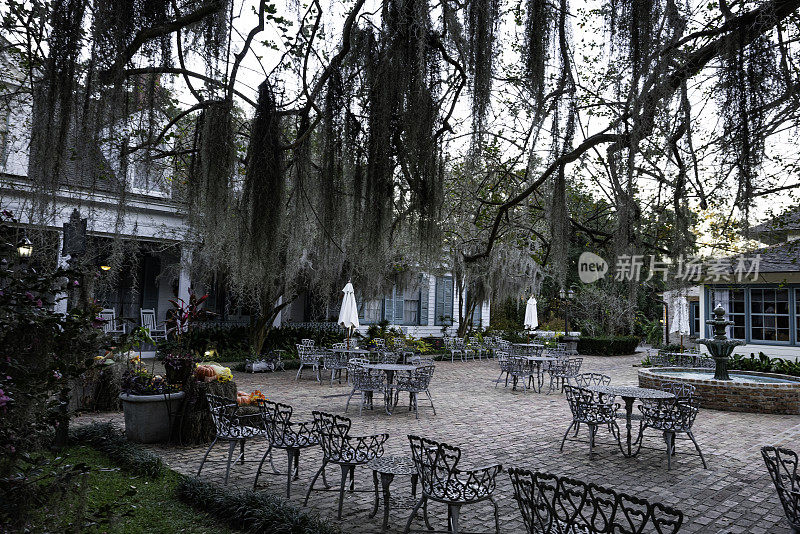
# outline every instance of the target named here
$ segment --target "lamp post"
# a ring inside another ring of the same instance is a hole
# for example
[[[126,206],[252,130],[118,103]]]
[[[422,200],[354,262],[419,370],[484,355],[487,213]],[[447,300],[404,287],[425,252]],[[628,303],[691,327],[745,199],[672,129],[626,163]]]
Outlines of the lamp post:
[[[568,323],[569,315],[569,303],[574,299],[575,295],[574,286],[566,290],[562,287],[559,292],[560,299],[564,305],[565,323],[565,336],[569,335]]]

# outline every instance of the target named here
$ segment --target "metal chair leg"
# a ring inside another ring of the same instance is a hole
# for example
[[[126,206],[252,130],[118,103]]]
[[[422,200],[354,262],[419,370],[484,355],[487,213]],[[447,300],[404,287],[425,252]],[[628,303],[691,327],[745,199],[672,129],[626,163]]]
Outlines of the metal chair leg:
[[[236,441],[231,441],[230,443],[227,462],[226,471],[224,482],[224,485],[227,485],[229,477],[230,468],[231,466],[233,453],[236,447],[237,443]]]
[[[258,480],[265,460],[269,455],[271,465],[272,463],[271,453],[272,447],[271,442],[262,458],[259,464],[253,486],[253,490],[256,492]],[[273,466],[273,472],[274,470],[274,464]]]
[[[576,423],[572,421],[566,431],[563,437],[560,447],[560,452],[563,452],[563,447],[566,439],[570,431]]]
[[[298,380],[301,376],[303,365],[302,363],[301,363],[298,369],[295,380]]]
[[[292,473],[292,464],[295,456],[293,451],[291,449],[287,449],[288,460],[287,471],[287,492],[286,490],[287,499],[290,498],[291,491]]]
[[[216,436],[207,450],[201,462],[200,466],[198,470],[197,475],[199,478],[200,473],[205,462],[210,452],[217,441],[217,440]]]
[[[343,502],[346,485],[347,478],[349,471],[349,466],[346,464],[340,464],[342,472],[341,480],[341,484],[339,492],[339,496],[337,518],[341,520],[342,514]]]
[[[404,530],[404,534],[406,534],[410,532],[411,525],[415,516],[420,508],[426,502],[426,497],[422,496],[418,502],[417,502],[412,510],[410,515],[408,519]]]
[[[425,392],[427,395],[429,399],[433,412],[434,415],[436,415],[435,407],[434,406],[430,392],[426,388]]]
[[[322,474],[324,479],[324,471],[327,463],[324,459],[322,465],[314,476],[311,481],[305,497],[303,506],[307,506],[308,501],[311,493],[318,478]],[[326,488],[328,483],[325,482]]]
[[[499,513],[499,509],[497,503],[494,499],[493,497],[489,497],[490,502],[493,504],[494,510],[494,515],[496,530],[496,534],[500,534]]]
[[[698,452],[705,470],[706,468],[707,470],[707,465],[701,450],[691,431],[690,430],[687,434],[694,444],[697,451]]]
[[[459,527],[460,505],[448,504],[448,526],[450,531],[454,534],[459,534]]]

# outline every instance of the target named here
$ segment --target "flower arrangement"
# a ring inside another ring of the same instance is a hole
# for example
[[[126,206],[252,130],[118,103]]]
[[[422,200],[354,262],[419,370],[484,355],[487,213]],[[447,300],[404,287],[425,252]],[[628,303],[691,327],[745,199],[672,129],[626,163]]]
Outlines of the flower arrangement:
[[[259,390],[255,390],[249,394],[243,391],[237,391],[237,404],[240,406],[255,405],[257,400],[266,400],[265,395]]]
[[[174,393],[180,390],[179,386],[169,384],[162,376],[150,373],[141,363],[137,356],[130,361],[132,363],[122,376],[122,391],[127,394],[134,395],[144,395],[165,394]]]

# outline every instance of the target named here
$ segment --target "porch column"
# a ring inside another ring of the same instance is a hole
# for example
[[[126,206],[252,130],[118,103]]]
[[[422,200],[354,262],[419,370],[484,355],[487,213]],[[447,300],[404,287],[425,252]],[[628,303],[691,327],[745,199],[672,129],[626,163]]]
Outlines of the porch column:
[[[178,297],[186,302],[188,302],[191,285],[190,273],[192,260],[191,255],[191,251],[183,247],[181,251],[180,268],[178,284]]]

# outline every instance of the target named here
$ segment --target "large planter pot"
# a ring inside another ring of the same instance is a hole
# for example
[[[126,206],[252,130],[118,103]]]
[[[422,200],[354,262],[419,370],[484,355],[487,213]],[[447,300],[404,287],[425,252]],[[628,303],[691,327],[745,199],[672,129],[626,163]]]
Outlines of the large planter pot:
[[[126,437],[131,441],[142,443],[155,443],[168,441],[170,437],[171,424],[179,410],[186,394],[182,391],[177,393],[152,395],[132,395],[124,393],[120,395],[124,412]]]

